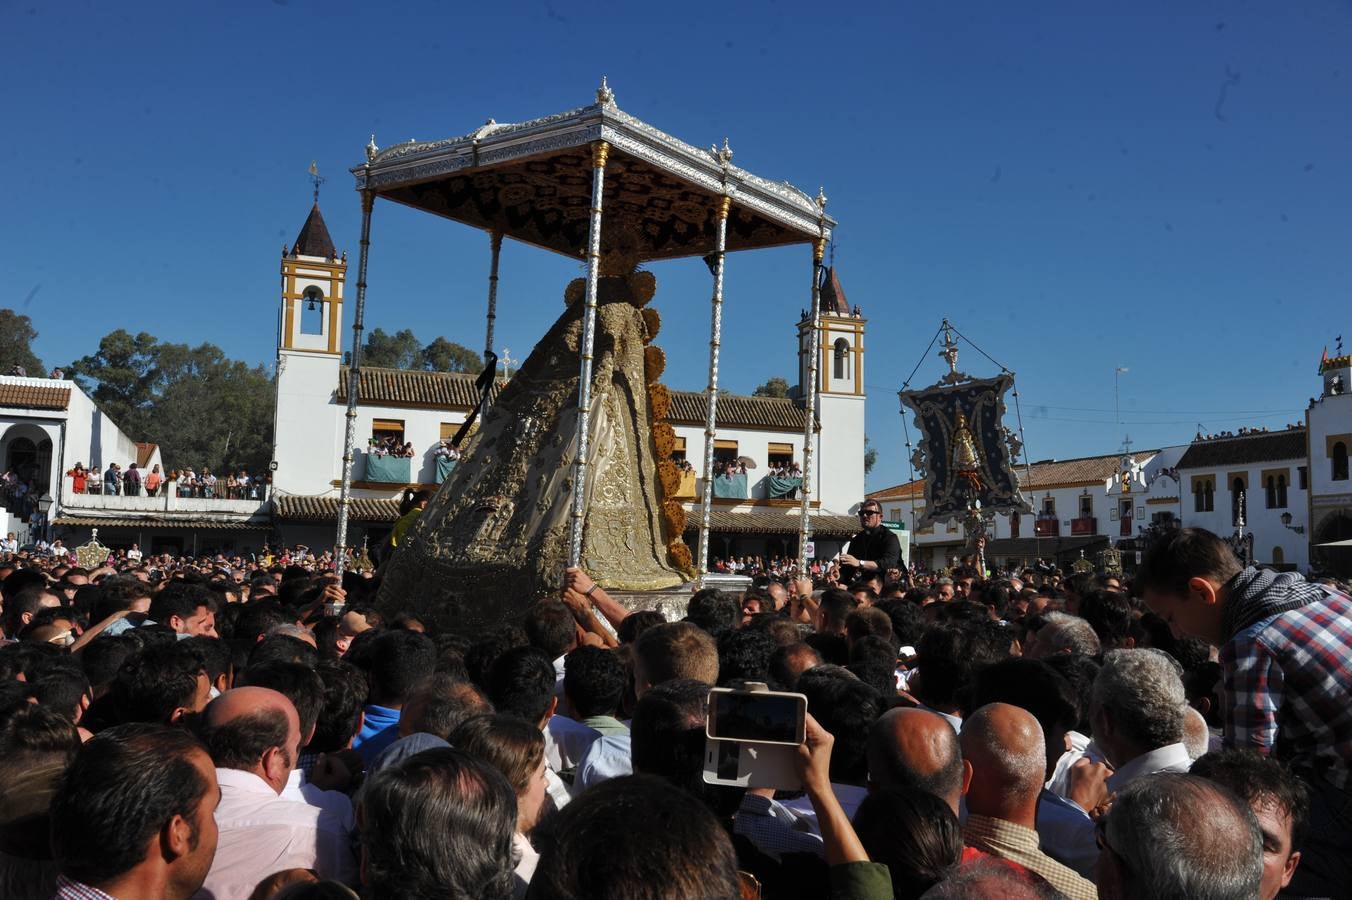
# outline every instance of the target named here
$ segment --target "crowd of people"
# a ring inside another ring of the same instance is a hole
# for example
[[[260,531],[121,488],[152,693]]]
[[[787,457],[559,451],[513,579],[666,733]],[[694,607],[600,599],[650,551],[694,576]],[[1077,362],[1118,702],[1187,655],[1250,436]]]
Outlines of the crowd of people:
[[[402,443],[393,435],[385,435],[379,438],[373,437],[368,442],[368,454],[379,457],[408,458],[415,458],[417,454],[411,441]]]
[[[916,897],[1235,898],[1348,895],[1352,860],[1352,603],[1343,586],[1241,567],[1217,536],[1190,528],[1165,535],[1131,579],[1042,568],[998,576],[971,569],[917,578],[852,546],[852,582],[758,576],[743,594],[706,589],[691,594],[682,621],[623,607],[582,570],[569,569],[560,596],[538,600],[518,624],[481,632],[458,620],[424,621],[378,595],[379,573],[324,574],[331,558],[304,549],[190,560],[123,554],[90,571],[61,558],[0,554],[0,896],[7,898],[571,898],[911,898]],[[805,740],[792,752],[800,791],[711,785],[704,778],[708,690],[752,681],[806,697]]]
[[[72,490],[78,494],[160,497],[172,482],[177,496],[190,498],[244,500],[265,498],[270,477],[263,475],[251,475],[243,468],[217,476],[205,465],[199,473],[190,467],[163,472],[160,464],[153,464],[148,470],[131,461],[125,468],[114,461],[102,472],[78,462],[66,474],[72,481]]]

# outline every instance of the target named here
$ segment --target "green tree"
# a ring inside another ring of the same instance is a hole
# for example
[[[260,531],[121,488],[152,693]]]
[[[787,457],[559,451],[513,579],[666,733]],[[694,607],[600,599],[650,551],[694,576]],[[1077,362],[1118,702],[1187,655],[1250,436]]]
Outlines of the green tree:
[[[176,351],[188,350],[173,378],[167,378],[145,432],[147,439],[159,444],[166,463],[176,468],[205,465],[220,473],[246,468],[252,475],[265,471],[272,455],[275,396],[275,381],[266,368],[228,359],[215,345],[205,344],[189,350],[183,345],[164,345]]]
[[[34,329],[30,318],[11,309],[0,309],[0,374],[8,374],[15,365],[21,366],[30,377],[44,377],[47,373],[41,360],[33,353],[31,346],[38,336],[38,332]]]
[[[786,379],[777,376],[771,378],[759,386],[753,391],[752,396],[784,399],[789,396],[790,386]]]
[[[161,371],[159,366],[160,346],[156,338],[144,331],[134,336],[123,329],[118,329],[102,337],[97,351],[74,362],[70,367],[73,377],[92,398],[104,413],[126,433],[135,438],[144,430],[150,407],[158,393]]]
[[[391,335],[376,327],[368,335],[362,349],[362,366],[402,369],[422,369],[422,346],[413,332],[408,329],[403,329]]]
[[[133,336],[119,329],[101,339],[98,351],[71,366],[75,378],[106,414],[131,438],[159,444],[167,468],[208,467],[219,472],[246,467],[252,473],[264,472],[272,454],[275,381],[267,369],[227,358],[221,349],[207,342],[195,348],[184,344],[162,343],[146,332]]]
[[[870,473],[876,464],[877,458],[877,449],[873,447],[866,436],[865,440],[864,461],[864,471],[866,475]]]
[[[432,371],[477,374],[483,370],[483,360],[481,354],[469,348],[440,336],[421,350],[422,367]]]

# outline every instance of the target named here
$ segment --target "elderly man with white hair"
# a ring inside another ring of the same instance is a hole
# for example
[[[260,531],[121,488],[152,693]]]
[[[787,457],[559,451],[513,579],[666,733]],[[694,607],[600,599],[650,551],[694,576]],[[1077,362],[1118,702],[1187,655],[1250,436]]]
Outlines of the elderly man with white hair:
[[[1106,784],[1111,792],[1119,792],[1141,776],[1162,772],[1179,773],[1188,771],[1192,760],[1184,743],[1186,699],[1177,663],[1160,650],[1141,648],[1109,651],[1093,686],[1090,714],[1095,742],[1115,771]]]

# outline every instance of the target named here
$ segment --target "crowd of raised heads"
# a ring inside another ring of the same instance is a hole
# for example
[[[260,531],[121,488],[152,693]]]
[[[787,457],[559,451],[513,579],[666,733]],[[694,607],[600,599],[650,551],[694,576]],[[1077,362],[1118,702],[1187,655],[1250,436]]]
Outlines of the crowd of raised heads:
[[[72,490],[79,494],[157,497],[164,494],[172,483],[177,497],[238,500],[266,499],[270,475],[251,475],[246,469],[228,470],[218,475],[205,465],[198,471],[191,467],[163,471],[161,464],[154,464],[147,468],[130,461],[126,466],[113,461],[102,471],[78,463],[64,474],[72,480]]]
[[[560,595],[536,601],[519,622],[485,630],[420,618],[376,597],[380,576],[325,574],[313,554],[163,563],[152,581],[146,557],[84,571],[59,560],[4,557],[0,573],[0,896],[7,898],[532,898],[536,900],[982,897],[1235,898],[1348,895],[1347,809],[1348,769],[1348,658],[1281,657],[1286,692],[1262,697],[1281,733],[1252,729],[1256,687],[1233,669],[1251,637],[1279,656],[1275,627],[1296,616],[1314,648],[1326,648],[1349,602],[1341,587],[1240,567],[1213,535],[1187,530],[1150,550],[1134,578],[1033,569],[1004,576],[967,570],[915,583],[883,573],[851,583],[757,577],[746,592],[695,591],[680,622],[620,605],[582,570],[568,569]],[[801,790],[788,792],[708,784],[703,778],[708,690],[750,681],[807,697],[806,739],[793,753]],[[1211,606],[1227,611],[1225,629],[1210,630]],[[1277,612],[1257,601],[1282,588]]]

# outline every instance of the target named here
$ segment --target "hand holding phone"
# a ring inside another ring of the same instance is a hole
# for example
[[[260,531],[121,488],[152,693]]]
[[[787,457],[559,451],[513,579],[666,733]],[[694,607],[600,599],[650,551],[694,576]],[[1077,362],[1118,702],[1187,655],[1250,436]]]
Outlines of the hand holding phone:
[[[769,691],[764,683],[748,683],[741,689],[715,688],[710,692],[706,725],[706,743],[704,780],[709,783],[753,788],[764,787],[795,791],[800,785],[795,758],[806,735],[806,697],[801,694]]]

